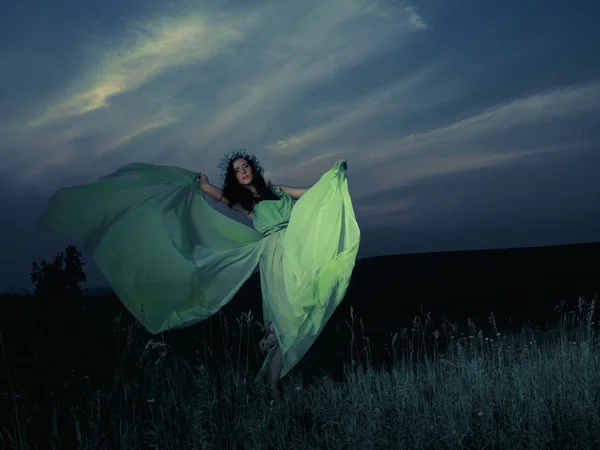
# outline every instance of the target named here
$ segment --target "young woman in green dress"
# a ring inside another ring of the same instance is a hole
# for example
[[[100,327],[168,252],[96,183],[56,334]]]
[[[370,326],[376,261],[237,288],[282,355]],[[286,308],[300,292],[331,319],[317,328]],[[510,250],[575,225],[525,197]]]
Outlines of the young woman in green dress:
[[[191,325],[214,314],[231,299],[258,266],[260,271],[264,325],[267,333],[258,345],[265,356],[261,373],[268,371],[272,393],[277,397],[276,382],[291,370],[308,351],[343,298],[350,280],[360,241],[360,232],[349,195],[345,161],[339,161],[309,189],[296,189],[281,185],[274,186],[264,180],[263,170],[255,156],[240,149],[226,154],[220,165],[224,182],[222,189],[210,184],[207,177],[176,167],[137,163],[127,165],[94,183],[62,189],[53,195],[46,211],[40,220],[40,225],[71,237],[83,244],[129,311],[152,333]],[[208,204],[207,196],[238,211],[252,223],[249,227],[222,214]]]

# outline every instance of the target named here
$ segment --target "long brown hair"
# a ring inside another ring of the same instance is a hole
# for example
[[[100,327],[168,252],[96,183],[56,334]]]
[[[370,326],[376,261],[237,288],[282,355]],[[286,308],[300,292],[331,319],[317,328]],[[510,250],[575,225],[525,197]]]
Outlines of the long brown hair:
[[[256,189],[258,197],[254,195],[250,190],[239,184],[233,165],[236,160],[241,158],[237,158],[229,163],[227,169],[223,187],[223,196],[228,199],[230,203],[230,208],[237,204],[249,211],[254,210],[254,205],[264,200],[279,200],[280,198],[274,191],[271,182],[266,182],[262,174],[257,171],[254,164],[251,160],[246,160],[251,168],[253,176],[253,185]]]

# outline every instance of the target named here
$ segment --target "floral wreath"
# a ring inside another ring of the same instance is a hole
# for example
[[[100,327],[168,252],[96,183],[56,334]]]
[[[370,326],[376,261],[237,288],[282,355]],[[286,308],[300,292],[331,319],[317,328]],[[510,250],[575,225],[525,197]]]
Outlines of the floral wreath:
[[[251,162],[254,166],[256,173],[262,174],[264,171],[255,155],[249,153],[243,149],[235,149],[225,154],[225,155],[217,166],[221,171],[221,180],[224,180],[226,177],[228,167],[231,162],[239,158],[243,158]]]

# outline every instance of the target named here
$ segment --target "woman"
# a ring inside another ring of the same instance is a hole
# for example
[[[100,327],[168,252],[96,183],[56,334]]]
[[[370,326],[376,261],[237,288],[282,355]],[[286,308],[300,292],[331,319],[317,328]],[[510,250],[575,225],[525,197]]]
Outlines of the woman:
[[[214,314],[233,297],[258,265],[260,269],[265,329],[270,330],[259,346],[266,356],[261,372],[269,367],[270,385],[274,395],[277,381],[295,366],[316,339],[345,294],[357,254],[360,236],[348,191],[345,161],[338,162],[310,189],[295,189],[284,186],[272,186],[264,181],[262,168],[254,156],[241,149],[228,153],[219,165],[225,182],[222,190],[210,184],[208,178],[179,168],[137,163],[128,165],[95,183],[60,190],[51,199],[40,225],[60,232],[82,242],[127,308],[152,333],[193,324]],[[252,222],[254,229],[227,217],[209,206],[205,195],[222,202],[246,216]]]

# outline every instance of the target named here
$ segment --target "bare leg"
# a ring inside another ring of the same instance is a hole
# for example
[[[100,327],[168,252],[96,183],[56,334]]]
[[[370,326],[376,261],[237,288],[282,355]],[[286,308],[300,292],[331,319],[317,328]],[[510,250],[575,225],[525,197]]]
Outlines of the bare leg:
[[[260,351],[263,356],[266,356],[273,346],[274,346],[278,343],[272,323],[267,326],[267,332],[265,336],[259,342],[258,346]]]
[[[279,402],[280,398],[278,388],[278,382],[280,377],[282,365],[282,352],[278,344],[277,347],[272,357],[269,368],[269,387],[274,400]]]

